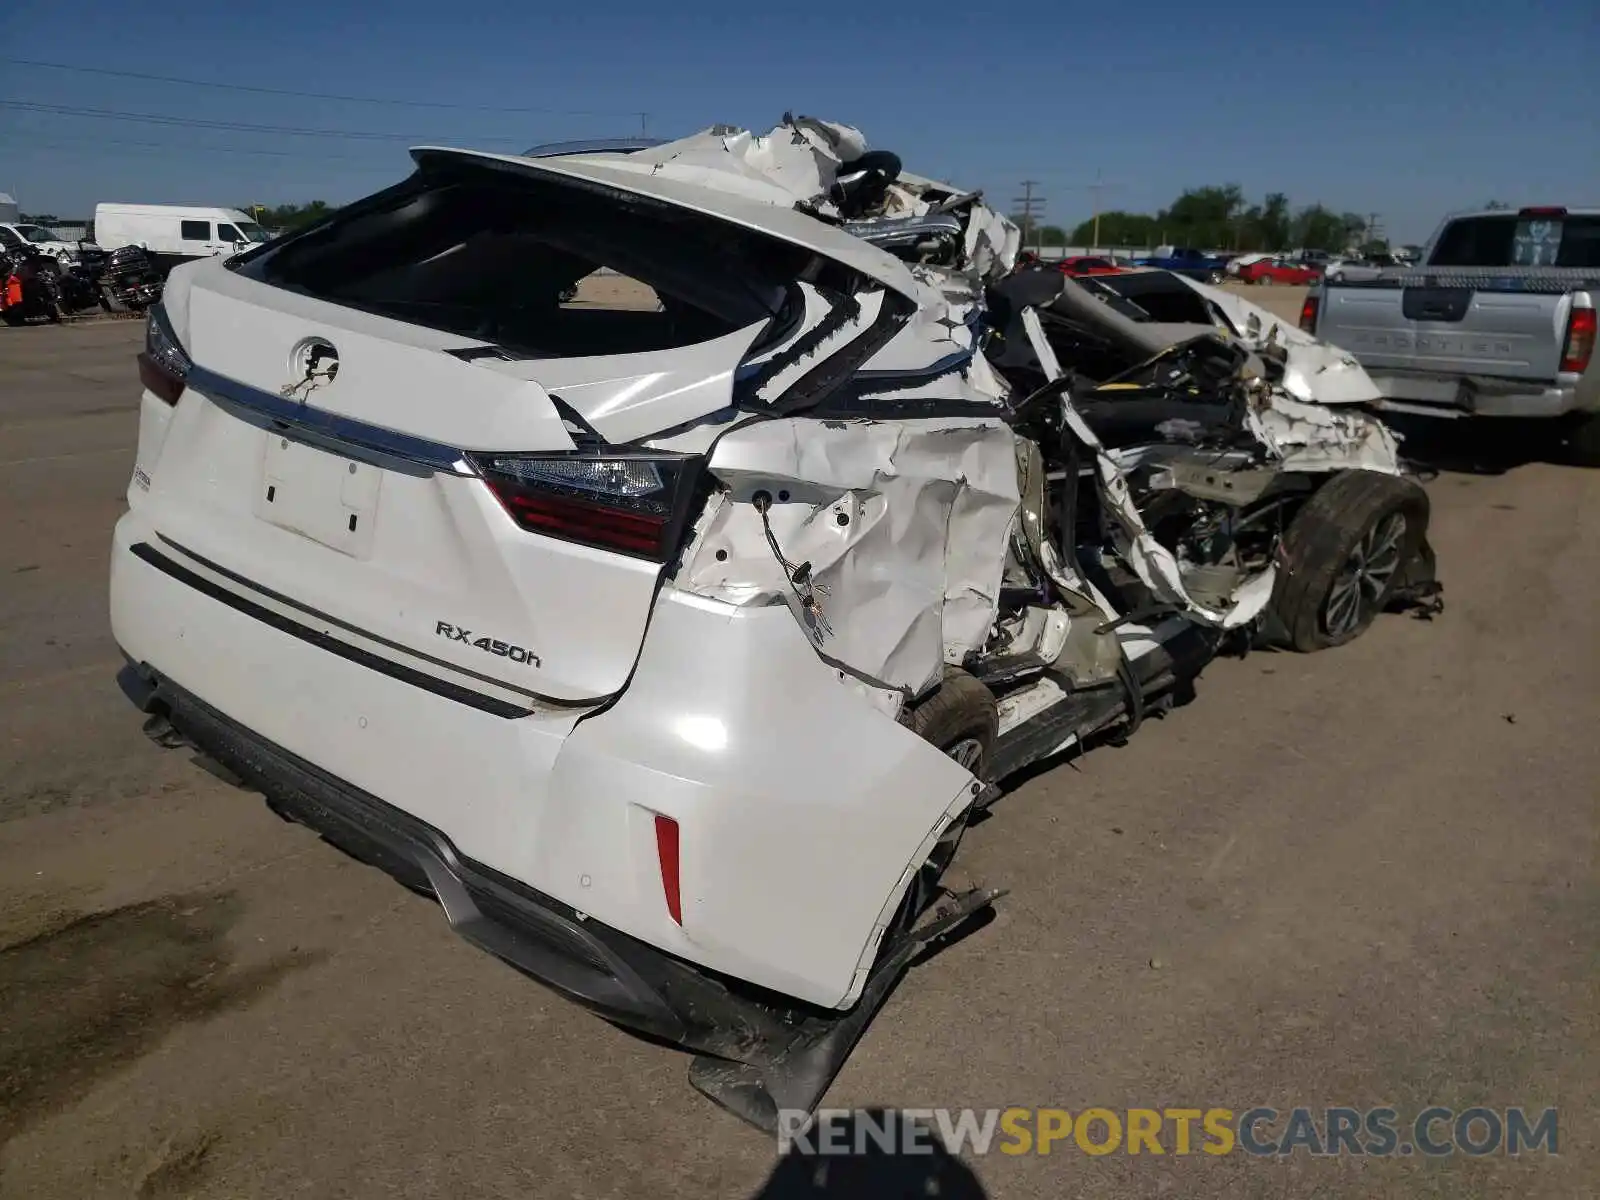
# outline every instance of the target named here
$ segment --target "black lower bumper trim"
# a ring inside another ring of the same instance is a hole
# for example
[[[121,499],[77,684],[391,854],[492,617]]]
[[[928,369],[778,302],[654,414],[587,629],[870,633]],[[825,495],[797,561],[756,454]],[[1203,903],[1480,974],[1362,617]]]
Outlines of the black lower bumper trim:
[[[455,930],[482,949],[617,1023],[699,1053],[690,1078],[700,1090],[743,1118],[771,1132],[780,1108],[813,1109],[915,953],[931,941],[926,930],[908,943],[885,948],[854,1009],[843,1012],[816,1008],[710,972],[581,915],[566,905],[461,854],[442,832],[261,737],[147,666],[131,661],[118,678],[123,690],[141,710],[163,718],[157,739],[162,745],[189,744],[262,793],[276,813],[309,827],[343,850],[439,901]],[[959,924],[988,903],[970,903]]]

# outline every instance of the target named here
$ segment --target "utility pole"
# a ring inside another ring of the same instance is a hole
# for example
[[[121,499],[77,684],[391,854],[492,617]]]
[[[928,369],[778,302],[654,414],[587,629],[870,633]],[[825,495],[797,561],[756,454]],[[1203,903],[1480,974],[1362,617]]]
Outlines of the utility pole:
[[[1023,195],[1012,200],[1023,231],[1023,247],[1027,247],[1030,232],[1037,231],[1036,217],[1042,214],[1045,201],[1043,197],[1034,195],[1034,188],[1039,187],[1039,181],[1025,179],[1021,184]]]
[[[1100,220],[1103,210],[1102,196],[1107,191],[1121,187],[1122,183],[1103,181],[1101,170],[1097,169],[1095,183],[1078,186],[1090,193],[1093,209],[1093,245],[1090,249],[1097,252],[1100,248]]]
[[[1107,183],[1102,180],[1101,171],[1097,169],[1096,182],[1087,188],[1091,195],[1093,206],[1093,238],[1094,244],[1092,250],[1098,251],[1100,247],[1100,217],[1103,210],[1102,195],[1106,190],[1116,188],[1122,185],[1115,183]]]

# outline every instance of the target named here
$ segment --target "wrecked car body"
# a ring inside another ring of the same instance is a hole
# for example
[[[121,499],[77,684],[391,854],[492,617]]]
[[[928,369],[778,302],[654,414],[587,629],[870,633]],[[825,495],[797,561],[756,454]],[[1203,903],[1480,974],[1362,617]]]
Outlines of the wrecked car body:
[[[765,136],[722,130],[655,146],[533,157],[422,147],[411,178],[268,246],[177,270],[148,325],[136,469],[112,548],[111,611],[127,690],[162,743],[193,745],[265,795],[274,809],[437,898],[462,936],[611,1019],[695,1051],[694,1085],[748,1121],[771,1128],[779,1108],[812,1108],[910,962],[991,904],[992,889],[947,894],[939,883],[968,822],[1012,771],[1098,737],[1124,736],[1177,695],[1224,643],[1262,636],[1273,613],[1292,613],[1282,639],[1308,649],[1355,633],[1325,626],[1333,589],[1368,620],[1420,546],[1426,513],[1388,462],[1392,440],[1285,390],[1320,369],[1242,329],[1180,340],[1083,319],[1077,294],[1006,291],[1016,230],[973,197],[906,175],[847,128],[797,118]],[[620,276],[646,301],[602,304]],[[1359,494],[1327,503],[1340,478]],[[1359,574],[1340,547],[1364,546]]]
[[[1118,554],[1136,573],[1149,602],[1171,604],[1195,619],[1229,628],[1255,623],[1258,639],[1310,651],[1358,637],[1385,606],[1437,606],[1439,590],[1426,537],[1427,493],[1403,476],[1397,443],[1385,425],[1356,406],[1371,398],[1371,381],[1350,357],[1284,326],[1268,313],[1221,290],[1162,272],[1080,281],[1036,271],[1012,277],[997,286],[991,308],[1002,331],[989,350],[1017,386],[1061,393],[1062,429],[1093,460],[1097,482],[1119,525]],[[1046,441],[1062,435],[1058,428],[1035,434]],[[1312,506],[1310,500],[1329,484],[1335,489]],[[1035,403],[1024,399],[1016,409],[1030,413]]]

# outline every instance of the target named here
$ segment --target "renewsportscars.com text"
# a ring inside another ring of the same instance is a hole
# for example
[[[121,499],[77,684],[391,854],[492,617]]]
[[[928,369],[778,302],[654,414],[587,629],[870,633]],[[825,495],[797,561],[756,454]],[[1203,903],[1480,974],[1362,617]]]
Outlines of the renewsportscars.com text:
[[[1091,1108],[917,1109],[875,1112],[823,1109],[812,1116],[802,1110],[779,1110],[778,1152],[808,1155],[917,1154],[943,1149],[954,1154],[1048,1155],[1053,1152],[1146,1155],[1363,1156],[1383,1157],[1559,1153],[1558,1109],[1426,1107],[1407,1119],[1391,1106],[1276,1109],[1260,1106],[1237,1112],[1231,1108]]]

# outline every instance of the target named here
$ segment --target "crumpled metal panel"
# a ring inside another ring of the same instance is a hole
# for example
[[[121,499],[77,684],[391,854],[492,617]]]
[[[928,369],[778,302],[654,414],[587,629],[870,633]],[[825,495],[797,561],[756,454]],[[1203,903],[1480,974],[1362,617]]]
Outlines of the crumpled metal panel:
[[[763,135],[747,130],[732,132],[708,130],[627,155],[636,163],[648,164],[653,172],[786,207],[798,204],[826,217],[842,217],[830,194],[844,165],[863,155],[870,146],[859,128],[803,116],[787,120]],[[960,272],[974,279],[998,278],[1011,268],[1021,247],[1021,229],[1004,216],[974,199],[959,207],[971,209],[966,227]],[[882,208],[882,219],[889,221],[932,214],[936,206],[924,194],[960,196],[961,190],[905,172],[890,186]]]
[[[1151,535],[1134,501],[1126,476],[1073,404],[1068,394],[1062,393],[1060,400],[1064,421],[1076,439],[1093,454],[1100,496],[1122,531],[1120,554],[1155,597],[1181,609],[1203,623],[1229,628],[1245,625],[1263,611],[1271,599],[1276,568],[1272,566],[1237,587],[1228,608],[1220,610],[1199,603],[1186,589],[1177,557]],[[1063,372],[1043,330],[1037,311],[1031,308],[1022,313],[1022,322],[1047,379],[1059,379]]]
[[[1281,346],[1287,354],[1283,386],[1295,399],[1323,404],[1363,404],[1378,400],[1382,394],[1355,356],[1319,339],[1231,291],[1179,276],[1184,283],[1220,307],[1239,332],[1238,342],[1257,351]]]
[[[971,419],[882,421],[797,418],[755,422],[724,435],[713,453],[709,469],[728,488],[707,506],[674,584],[681,590],[739,605],[788,603],[824,659],[873,684],[917,695],[936,684],[946,662],[958,662],[985,643],[997,612],[1001,574],[1019,503],[1015,433],[1001,421]],[[752,498],[760,491],[772,498],[767,517],[777,549],[793,568],[808,562],[821,616],[808,610],[774,550]]]
[[[1267,407],[1250,411],[1246,419],[1251,431],[1281,460],[1284,469],[1320,472],[1357,468],[1397,475],[1402,473],[1396,437],[1385,424],[1365,413],[1330,407],[1320,402],[1306,402],[1276,391]]]

